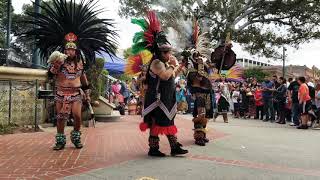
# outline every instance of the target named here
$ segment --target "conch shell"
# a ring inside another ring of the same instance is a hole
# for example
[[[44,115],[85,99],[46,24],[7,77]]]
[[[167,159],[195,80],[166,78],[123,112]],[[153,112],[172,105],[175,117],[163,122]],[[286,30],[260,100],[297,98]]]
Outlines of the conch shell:
[[[64,61],[68,56],[58,51],[54,51],[49,57],[48,61],[46,61],[50,64],[56,61]]]

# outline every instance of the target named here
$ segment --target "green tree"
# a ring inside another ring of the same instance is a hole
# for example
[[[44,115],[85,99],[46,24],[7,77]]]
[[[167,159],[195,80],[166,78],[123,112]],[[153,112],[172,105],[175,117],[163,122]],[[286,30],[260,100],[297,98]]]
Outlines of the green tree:
[[[297,47],[301,43],[314,39],[320,38],[320,30],[318,27],[320,20],[320,1],[316,0],[222,0],[178,0],[174,1],[164,0],[147,0],[143,1],[137,0],[120,0],[120,4],[119,15],[126,17],[142,17],[147,9],[156,9],[165,27],[171,27],[181,33],[185,28],[182,21],[194,17],[198,18],[204,30],[208,32],[211,39],[214,43],[223,38],[225,38],[227,33],[231,33],[232,40],[241,44],[251,53],[265,56],[278,58],[279,56],[277,49],[283,45],[291,45]]]
[[[7,5],[8,1],[6,0],[0,0],[0,48],[4,48],[6,45],[6,33],[7,17]],[[11,13],[13,16],[13,8],[11,5]]]
[[[92,66],[87,72],[88,81],[90,82],[92,90],[91,95],[92,102],[93,101],[98,100],[99,97],[104,89],[105,83],[104,78],[102,78],[102,74],[104,74],[107,72],[103,71],[105,60],[101,58],[97,58],[95,64],[92,65]]]
[[[246,69],[244,72],[245,79],[246,78],[256,78],[258,82],[260,82],[264,81],[267,76],[269,76],[269,74],[261,70],[263,69],[259,68],[248,68],[250,69]]]
[[[20,37],[19,35],[28,30],[33,28],[32,26],[26,23],[25,24],[26,20],[29,20],[28,12],[33,12],[34,10],[34,4],[24,4],[22,8],[22,13],[20,14],[13,14],[12,19],[12,32],[16,39],[12,44],[13,48],[18,52],[20,52],[20,54],[24,54],[31,53],[33,49],[33,47],[30,42]],[[49,0],[46,0],[45,2],[49,2],[49,4],[53,1]],[[41,1],[42,5],[44,1]],[[43,10],[42,13],[44,13]]]

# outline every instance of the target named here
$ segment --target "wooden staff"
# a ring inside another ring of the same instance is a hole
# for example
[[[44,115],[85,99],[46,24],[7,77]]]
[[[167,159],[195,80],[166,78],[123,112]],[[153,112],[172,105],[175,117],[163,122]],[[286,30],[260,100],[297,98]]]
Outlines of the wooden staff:
[[[226,50],[228,42],[232,41],[231,40],[230,37],[231,35],[229,31],[227,34],[227,36],[225,42],[224,50],[222,59],[219,71],[220,77],[221,75],[221,71],[224,63],[226,52]]]

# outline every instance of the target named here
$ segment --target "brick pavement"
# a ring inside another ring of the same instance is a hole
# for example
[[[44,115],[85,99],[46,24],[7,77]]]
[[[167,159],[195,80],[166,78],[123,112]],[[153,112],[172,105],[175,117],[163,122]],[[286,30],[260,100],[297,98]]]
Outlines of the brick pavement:
[[[145,157],[148,149],[147,141],[148,133],[139,133],[138,126],[140,119],[138,116],[126,116],[117,122],[98,123],[96,128],[84,128],[82,137],[84,141],[84,148],[80,150],[74,149],[68,136],[67,139],[67,146],[65,150],[57,152],[52,150],[54,142],[54,134],[46,132],[23,134],[17,134],[0,136],[0,179],[39,179],[43,180],[48,179],[55,179],[77,174],[131,160]],[[192,121],[177,117],[177,125],[179,129],[178,138],[182,144],[187,145],[193,144],[193,140]],[[214,130],[209,133],[208,137],[212,139],[224,137],[227,134]],[[161,146],[163,151],[168,152],[169,148],[168,141],[162,137]],[[69,132],[66,134],[69,136]]]

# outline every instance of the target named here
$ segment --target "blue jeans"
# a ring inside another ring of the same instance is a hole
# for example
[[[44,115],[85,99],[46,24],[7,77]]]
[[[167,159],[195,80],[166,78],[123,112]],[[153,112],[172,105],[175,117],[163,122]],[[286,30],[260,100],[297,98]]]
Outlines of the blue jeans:
[[[188,104],[188,111],[186,112],[191,113],[193,112],[193,106],[192,105],[193,101],[191,95],[187,95],[186,98],[186,100]]]
[[[264,111],[266,116],[266,120],[275,120],[275,115],[273,102],[272,100],[274,99],[270,98],[265,98],[263,99],[264,103]]]
[[[293,119],[292,117],[292,121],[295,125],[299,125],[300,124],[299,119],[299,103],[292,103],[292,115]]]

